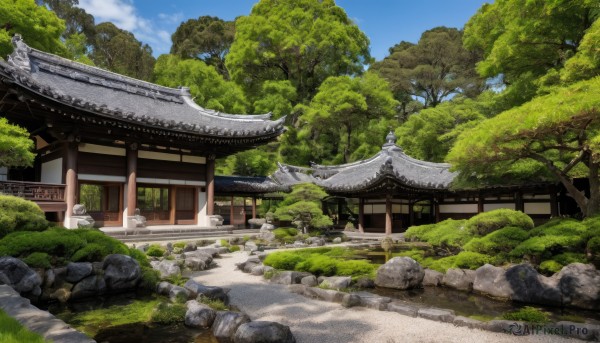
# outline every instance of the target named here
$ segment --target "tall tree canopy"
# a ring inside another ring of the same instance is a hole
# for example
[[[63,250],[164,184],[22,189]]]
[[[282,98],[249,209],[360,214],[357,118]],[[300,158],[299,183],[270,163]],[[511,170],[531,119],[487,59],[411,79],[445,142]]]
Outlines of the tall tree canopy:
[[[479,53],[466,51],[462,44],[462,32],[454,28],[439,27],[424,32],[417,44],[402,42],[390,49],[390,55],[383,60],[374,64],[371,69],[376,71],[390,83],[396,97],[403,105],[402,109],[406,112],[406,108],[415,97],[421,100],[425,107],[435,107],[441,102],[456,94],[463,94],[469,97],[473,97],[479,94],[484,88],[483,79],[478,76],[474,65],[480,58]]]
[[[199,60],[183,60],[179,57],[174,55],[161,55],[158,59],[155,66],[154,73],[155,82],[164,86],[173,87],[186,86],[190,88],[190,92],[193,96],[196,103],[206,108],[233,113],[245,113],[247,108],[247,103],[243,93],[239,87],[232,82],[225,81],[221,75],[212,67]]]
[[[62,33],[62,38],[66,39],[71,36],[77,34],[84,34],[89,42],[92,43],[95,33],[95,20],[93,16],[85,11],[83,8],[77,7],[79,0],[36,0],[39,5],[46,5],[60,18],[65,21],[66,28]]]
[[[228,73],[225,64],[225,57],[233,41],[235,33],[235,26],[233,21],[224,21],[220,18],[208,16],[202,16],[197,19],[190,19],[185,22],[181,23],[172,36],[172,41],[171,54],[177,55],[183,58],[197,58],[214,67],[226,78],[228,78]]]
[[[532,98],[542,84],[551,81],[544,77],[549,71],[562,68],[568,59],[575,54],[585,34],[600,13],[597,0],[564,0],[542,1],[518,0],[498,0],[491,4],[484,4],[465,26],[464,43],[468,49],[483,52],[484,60],[478,64],[477,69],[483,77],[491,77],[502,76],[502,80],[507,87],[505,94],[516,106]]]
[[[96,34],[92,46],[93,48],[90,56],[93,62],[98,66],[112,71],[139,79],[149,81],[151,81],[155,60],[152,54],[152,50],[147,44],[143,44],[135,38],[133,34],[125,30],[120,29],[110,22],[105,22],[96,26]]]
[[[380,148],[381,138],[374,141],[364,142],[360,140],[360,133],[369,130],[369,125],[374,125],[378,123],[393,120],[397,103],[392,94],[386,81],[374,73],[367,73],[360,77],[352,77],[346,76],[330,77],[323,82],[314,98],[299,120],[300,138],[313,147],[313,158],[318,161],[337,163],[345,163],[367,156],[363,155],[373,153]],[[364,143],[373,148],[357,149]],[[380,137],[384,137],[387,127],[384,127]]]
[[[513,181],[520,177],[530,177],[536,174],[552,175],[561,182],[579,206],[584,215],[588,216],[600,213],[600,76],[558,90],[548,95],[536,98],[523,105],[504,112],[495,117],[482,122],[474,128],[463,132],[448,155],[448,161],[461,172],[462,180],[475,177],[479,182],[489,180],[496,182],[507,178]],[[590,186],[589,196],[583,191],[576,188],[573,182],[573,176],[587,176]]]
[[[38,6],[34,0],[0,0],[0,57],[5,57],[12,52],[11,38],[16,33],[21,34],[26,43],[31,47],[48,52],[63,55],[67,53],[63,44],[60,39],[62,33],[65,29],[64,21],[58,18],[53,12],[42,6]]]
[[[370,62],[369,41],[365,34],[350,20],[343,9],[337,6],[333,0],[262,0],[254,6],[250,15],[236,18],[236,32],[234,41],[226,58],[226,64],[232,79],[244,87],[249,97],[255,100],[264,82],[270,80],[289,80],[296,89],[299,102],[310,99],[322,82],[330,76],[361,74],[364,64]]]

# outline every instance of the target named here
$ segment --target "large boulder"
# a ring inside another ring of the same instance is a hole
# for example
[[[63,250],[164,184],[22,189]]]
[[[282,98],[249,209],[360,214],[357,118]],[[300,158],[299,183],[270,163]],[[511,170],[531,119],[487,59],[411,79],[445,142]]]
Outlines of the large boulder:
[[[424,270],[414,259],[407,257],[394,257],[378,268],[375,283],[377,286],[404,290],[404,289],[417,288],[421,286],[424,275]]]
[[[181,269],[179,266],[177,261],[167,260],[163,260],[158,263],[151,263],[154,269],[158,270],[162,279],[166,278],[175,277],[181,274]]]
[[[558,278],[552,277],[546,277],[539,274],[530,264],[520,264],[509,268],[506,272],[506,279],[510,286],[513,293],[511,297],[512,300],[522,302],[558,306],[562,305],[562,296]]]
[[[5,284],[11,287],[16,291],[20,293],[30,293],[34,295],[38,295],[41,294],[41,289],[42,279],[35,271],[31,269],[22,261],[16,258],[7,256],[5,257],[0,257],[0,284]]]
[[[442,283],[444,286],[468,292],[472,291],[475,278],[476,274],[473,270],[460,269],[456,268],[452,268],[447,270],[446,274],[443,276]]]
[[[301,284],[306,286],[311,287],[317,286],[317,278],[313,275],[308,275],[310,276],[303,277],[301,280]]]
[[[186,289],[186,288],[174,285],[170,289],[168,294],[170,301],[176,303],[180,303],[188,301],[190,299],[195,297],[190,290]]]
[[[65,279],[68,282],[72,283],[76,283],[85,278],[91,274],[93,270],[92,264],[88,262],[80,262],[74,263],[72,262],[67,264],[67,271]]]
[[[185,316],[185,325],[190,327],[203,328],[208,328],[212,326],[216,316],[216,311],[204,304],[200,304],[195,300],[191,300],[186,303],[187,310]]]
[[[489,295],[493,297],[500,298],[510,299],[513,294],[512,288],[506,277],[506,271],[502,268],[493,266],[489,264],[486,264],[475,271],[475,279],[473,285],[473,290],[478,293]]]
[[[234,335],[233,339],[233,343],[295,343],[296,341],[289,328],[289,327],[278,323],[265,321],[255,321],[241,324]]]
[[[186,258],[184,263],[185,267],[192,271],[201,271],[206,269],[210,266],[207,264],[205,259],[197,257],[188,257],[190,258]]]
[[[130,256],[118,254],[110,254],[104,260],[103,268],[104,270],[104,279],[106,283],[106,286],[109,291],[116,291],[132,289],[136,287],[141,279],[141,268],[138,262]]]
[[[161,295],[167,296],[170,294],[169,293],[174,286],[174,285],[170,283],[165,281],[162,281],[158,283],[156,287],[156,293],[160,294]]]
[[[442,279],[443,281],[444,274],[434,270],[430,269],[425,269],[424,272],[424,277],[422,283],[423,286],[440,286],[442,283]]]
[[[566,266],[554,277],[559,280],[559,287],[562,294],[564,304],[567,305],[592,310],[600,310],[600,272],[591,264],[574,263]]]
[[[335,277],[323,277],[321,283],[320,281],[320,286],[325,288],[334,289],[338,289],[348,288],[352,282],[352,278],[348,276],[339,276]]]
[[[184,288],[190,291],[193,297],[205,297],[209,299],[222,301],[225,305],[229,303],[229,299],[227,294],[228,290],[220,287],[210,286],[206,286],[201,284],[191,279],[184,284]]]
[[[70,299],[78,299],[97,296],[101,295],[105,293],[107,287],[104,278],[100,275],[92,275],[85,278],[76,284],[72,289]]]
[[[232,342],[233,337],[239,326],[243,324],[251,321],[249,317],[245,314],[236,312],[228,311],[218,311],[215,319],[212,326],[212,330],[213,334],[218,341],[222,343],[228,343]]]

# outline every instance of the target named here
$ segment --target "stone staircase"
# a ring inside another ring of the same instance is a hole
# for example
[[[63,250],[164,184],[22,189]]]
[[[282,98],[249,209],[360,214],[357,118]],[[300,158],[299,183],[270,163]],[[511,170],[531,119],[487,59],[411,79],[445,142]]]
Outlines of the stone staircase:
[[[260,231],[256,229],[237,229],[231,225],[222,225],[224,226],[212,227],[186,226],[152,226],[144,228],[131,229],[119,228],[100,228],[104,233],[125,243],[132,242],[169,241],[174,241],[214,238],[234,236],[239,236],[256,234]]]

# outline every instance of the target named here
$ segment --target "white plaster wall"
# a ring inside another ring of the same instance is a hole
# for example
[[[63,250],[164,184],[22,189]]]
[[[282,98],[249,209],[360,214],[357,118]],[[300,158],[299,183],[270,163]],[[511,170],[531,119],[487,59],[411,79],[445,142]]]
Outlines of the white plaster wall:
[[[440,204],[439,207],[439,212],[442,213],[476,213],[478,212],[478,208],[477,204]]]
[[[206,164],[206,159],[205,157],[195,156],[186,155],[182,155],[182,162],[200,164]]]
[[[55,183],[59,184],[62,183],[62,179],[63,169],[62,171],[63,159],[59,158],[48,162],[42,163],[41,170],[41,183]]]
[[[145,178],[136,178],[137,183],[149,184],[170,185],[178,185],[201,186],[205,186],[207,182],[203,181],[178,180],[170,179]]]
[[[124,156],[126,155],[126,149],[122,148],[92,144],[87,143],[83,143],[78,146],[78,151],[83,152],[90,153],[94,153],[107,155]]]
[[[491,211],[497,209],[505,208],[515,210],[515,204],[513,203],[496,203],[494,204],[484,204],[484,212]]]
[[[209,226],[207,215],[207,196],[206,192],[202,192],[200,187],[199,189],[198,187],[199,194],[198,192],[198,212],[197,216],[198,222],[198,226],[207,227]]]
[[[126,181],[126,177],[122,176],[101,175],[99,174],[78,174],[78,180],[85,181],[111,182],[114,182],[123,183]]]
[[[531,214],[550,215],[551,213],[551,204],[546,202],[542,203],[525,203],[524,206],[524,212],[527,214]]]
[[[160,152],[155,152],[142,150],[138,150],[138,158],[147,159],[161,160],[166,161],[174,161],[178,162],[181,161],[181,155],[177,154],[164,153]]]

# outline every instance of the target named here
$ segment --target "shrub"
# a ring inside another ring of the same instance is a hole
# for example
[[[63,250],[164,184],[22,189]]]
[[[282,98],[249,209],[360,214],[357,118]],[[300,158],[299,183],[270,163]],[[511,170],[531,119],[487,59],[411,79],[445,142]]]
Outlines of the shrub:
[[[478,236],[484,236],[492,232],[509,226],[516,227],[526,230],[531,230],[534,226],[533,220],[529,216],[522,212],[508,209],[499,209],[481,213],[469,219],[466,224],[467,230],[472,234]]]
[[[405,234],[405,238],[414,239],[426,242],[436,247],[447,248],[454,250],[460,250],[462,246],[472,238],[472,235],[465,228],[466,220],[458,220],[448,219],[436,224],[433,224],[410,227]]]
[[[298,234],[298,230],[294,228],[277,228],[272,231],[275,236],[276,239],[282,241],[286,239],[291,237],[292,238]]]
[[[146,255],[154,257],[162,257],[166,253],[166,249],[157,244],[151,244],[146,252]]]
[[[585,254],[581,253],[570,252],[566,252],[558,255],[553,256],[552,259],[553,260],[565,266],[572,263],[585,263],[586,259]]]
[[[14,231],[42,231],[48,228],[49,224],[45,217],[44,212],[40,209],[38,205],[33,202],[14,196],[0,194],[0,238],[1,238]]]
[[[423,261],[425,255],[425,251],[424,250],[416,249],[413,249],[409,250],[393,254],[394,257],[398,256],[403,257],[401,256],[409,257],[420,263]]]
[[[455,256],[454,267],[460,268],[471,269],[476,269],[482,266],[487,263],[490,263],[492,259],[490,256],[474,252],[464,251],[459,253],[459,254]]]
[[[546,275],[551,275],[558,272],[563,268],[562,264],[556,261],[552,260],[547,260],[545,261],[544,261],[540,264],[539,268],[542,273]]]
[[[174,248],[178,248],[183,249],[186,245],[186,243],[184,242],[177,242],[173,244],[173,245]]]
[[[229,247],[229,252],[233,252],[240,251],[241,249],[239,245],[234,245]]]
[[[549,322],[549,314],[529,306],[525,306],[519,310],[510,312],[503,314],[502,318],[506,320],[522,321],[532,323],[545,323]]]
[[[99,244],[95,243],[91,243],[80,249],[72,256],[71,260],[75,262],[88,262],[101,261],[104,256],[106,256],[105,247]]]
[[[147,256],[145,253],[135,248],[129,248],[128,255],[137,260],[141,267],[146,267],[150,268],[151,266]]]
[[[338,261],[337,268],[337,275],[346,276],[352,276],[354,277],[368,275],[372,274],[376,269],[377,267],[367,261],[363,260],[344,260]]]
[[[41,252],[34,252],[29,255],[25,258],[23,260],[29,267],[34,268],[42,268],[46,269],[51,268],[50,257],[47,253]]]
[[[315,255],[310,256],[303,261],[299,263],[295,266],[295,270],[309,272],[318,276],[331,276],[336,275],[337,269],[337,261],[333,258],[328,256],[315,254]]]
[[[595,237],[591,239],[590,239],[587,244],[587,251],[589,251],[591,253],[600,254],[600,237]]]
[[[151,321],[155,323],[164,324],[172,324],[184,321],[187,309],[185,305],[177,303],[173,304],[162,302],[157,305],[151,316]]]
[[[456,256],[450,256],[438,259],[430,257],[423,259],[422,266],[439,272],[444,273],[449,269],[455,267]]]
[[[141,266],[141,278],[140,287],[148,290],[152,290],[152,291],[156,290],[156,286],[161,280],[159,272],[151,267],[145,266]]]
[[[263,263],[276,269],[287,270],[294,270],[295,266],[303,260],[303,258],[297,254],[293,252],[280,252],[276,253],[268,254]]]
[[[464,246],[464,250],[491,255],[501,253],[508,253],[525,240],[529,238],[529,233],[521,228],[515,227],[505,227],[489,234],[483,237],[477,237],[472,239]]]
[[[225,305],[224,302],[218,299],[209,299],[208,297],[202,296],[197,300],[202,303],[207,305],[216,311],[225,311],[229,310],[228,306]]]
[[[531,256],[539,260],[551,257],[553,255],[557,255],[567,251],[582,251],[585,245],[585,239],[584,234],[587,230],[586,226],[580,222],[572,219],[555,219],[530,231],[531,237],[514,248],[510,253],[511,256],[516,257],[527,255]]]

